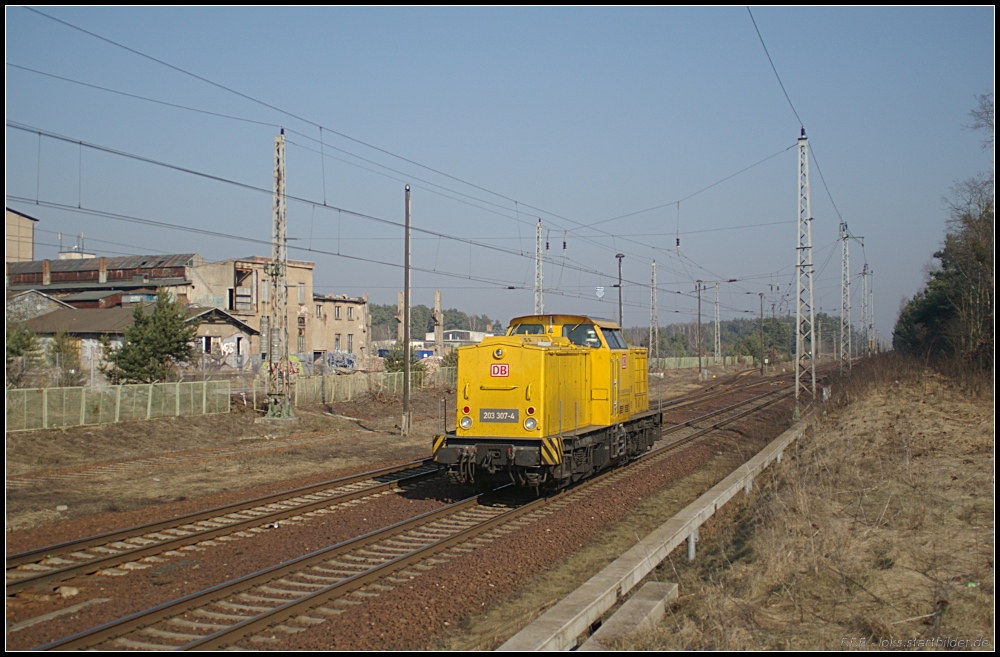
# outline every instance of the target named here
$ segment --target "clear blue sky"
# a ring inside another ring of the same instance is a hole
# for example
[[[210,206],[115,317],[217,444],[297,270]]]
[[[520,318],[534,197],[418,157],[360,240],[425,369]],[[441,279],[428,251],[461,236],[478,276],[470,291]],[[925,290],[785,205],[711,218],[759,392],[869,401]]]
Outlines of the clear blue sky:
[[[506,320],[533,311],[534,225],[540,216],[551,242],[545,269],[545,308],[617,318],[617,253],[624,253],[625,325],[649,326],[650,262],[657,260],[659,320],[664,324],[694,320],[694,281],[736,280],[719,288],[723,317],[757,317],[760,291],[779,314],[792,309],[797,217],[796,142],[802,120],[810,139],[817,308],[840,313],[840,219],[865,243],[851,245],[855,324],[860,320],[860,271],[865,261],[873,271],[877,329],[889,337],[902,300],[921,289],[948,216],[943,201],[953,183],[993,167],[993,153],[981,150],[981,135],[965,128],[977,95],[994,91],[994,8],[754,8],[752,13],[797,116],[783,94],[746,8],[272,8],[46,8],[39,10],[91,35],[22,7],[6,8],[6,204],[38,218],[35,257],[56,258],[59,231],[68,246],[83,232],[86,250],[102,255],[197,252],[210,261],[269,252],[274,135],[286,128],[289,211],[290,258],[314,260],[317,292],[371,295],[376,303],[393,303],[402,284],[404,183],[411,183],[414,228],[413,255],[413,303],[432,305],[434,289],[442,289],[445,306]],[[206,174],[210,178],[100,150],[91,145]],[[703,299],[704,319],[713,315],[711,290]]]

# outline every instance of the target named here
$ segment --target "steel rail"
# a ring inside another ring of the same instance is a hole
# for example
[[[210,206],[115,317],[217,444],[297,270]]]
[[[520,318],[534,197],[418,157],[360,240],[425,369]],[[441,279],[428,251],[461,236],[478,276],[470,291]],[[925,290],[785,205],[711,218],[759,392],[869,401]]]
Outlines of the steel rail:
[[[705,428],[697,429],[694,433],[669,442],[646,454],[646,459],[656,454],[667,451],[691,441],[714,430],[720,429],[731,423],[757,412],[791,396],[793,392],[782,392],[791,386],[785,385],[782,389],[759,396],[746,402],[738,403],[724,409],[702,416],[697,420],[706,419],[750,402],[781,392],[781,394],[756,406],[724,419]],[[696,428],[687,423],[682,423],[668,429],[668,434],[685,427]]]
[[[43,650],[85,649],[172,617],[301,570],[305,568],[360,548],[476,506],[483,494],[479,494],[446,506],[316,551],[196,593],[154,607],[44,645],[36,649]],[[269,610],[264,616],[277,610]],[[277,609],[286,609],[285,604]]]
[[[110,548],[120,551],[104,557],[95,555],[92,559],[27,575],[7,582],[6,588],[8,595],[36,586],[64,580],[77,575],[86,574],[163,552],[316,510],[399,486],[405,483],[437,474],[437,469],[426,470],[432,463],[429,458],[329,481],[251,500],[104,534],[12,556],[8,561],[7,578],[11,578],[14,566],[37,562],[56,556],[64,559],[67,555],[91,547],[118,543]],[[244,516],[268,505],[289,504],[291,500],[383,476],[387,476],[408,470],[418,471],[408,476],[317,500],[300,503],[244,519],[228,517],[233,515]],[[183,535],[167,539],[146,539],[155,542],[145,546],[123,543],[124,539],[149,536],[164,530],[182,531]],[[218,526],[213,528],[193,526],[198,522],[209,522]]]
[[[315,564],[462,511],[479,504],[480,494],[396,524],[208,589],[38,647],[39,650],[91,648],[105,642],[212,603],[270,581],[287,576]],[[565,499],[565,494],[536,500],[517,508],[502,512],[483,522],[384,562],[357,574],[229,626],[181,646],[168,646],[178,650],[217,649],[232,645],[244,638],[346,594],[374,581],[468,540],[497,526],[550,504]],[[790,391],[785,393],[648,453],[646,458],[662,455],[698,437],[756,412],[790,396]],[[626,473],[618,467],[573,488],[576,493]],[[778,389],[697,418],[700,421],[783,391]],[[690,424],[683,423],[670,428],[676,430]],[[645,457],[641,462],[649,464]]]
[[[663,434],[668,434],[677,431],[686,426],[691,427],[696,423],[707,420],[735,409],[776,394],[788,388],[789,384],[786,384],[775,390],[771,390],[767,392],[748,399],[739,401],[723,408],[715,410],[705,414],[680,423],[676,423],[671,426],[663,428]]]

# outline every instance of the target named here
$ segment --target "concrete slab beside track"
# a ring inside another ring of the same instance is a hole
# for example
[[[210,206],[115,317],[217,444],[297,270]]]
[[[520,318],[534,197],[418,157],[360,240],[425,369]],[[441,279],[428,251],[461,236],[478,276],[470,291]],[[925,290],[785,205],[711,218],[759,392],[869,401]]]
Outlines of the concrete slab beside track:
[[[616,639],[641,630],[654,628],[664,616],[667,606],[678,598],[678,587],[677,583],[659,582],[647,582],[634,594],[588,639],[579,647],[580,651],[604,651]]]
[[[754,478],[772,462],[780,462],[786,447],[800,438],[812,420],[807,418],[800,421],[777,437],[756,455],[620,557],[498,648],[502,651],[568,650],[577,647],[581,639],[586,640],[594,624],[621,599],[626,596],[680,544],[687,541],[689,558],[693,558],[699,527],[720,508],[740,491],[750,492]]]

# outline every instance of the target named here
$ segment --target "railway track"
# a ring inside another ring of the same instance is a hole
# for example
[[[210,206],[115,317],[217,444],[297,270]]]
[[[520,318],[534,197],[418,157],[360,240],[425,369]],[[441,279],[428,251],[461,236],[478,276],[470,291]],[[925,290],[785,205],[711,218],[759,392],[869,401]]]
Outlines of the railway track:
[[[647,457],[664,449],[672,449],[734,422],[766,408],[792,395],[791,384],[783,383],[778,387],[758,395],[709,412],[699,416],[662,428],[663,438],[677,434],[682,434],[672,438],[645,456]]]
[[[219,538],[256,532],[290,517],[319,512],[332,506],[417,481],[435,474],[436,468],[427,458],[410,463],[361,474],[165,520],[45,547],[6,557],[6,583],[8,596],[33,587],[49,586],[71,578],[114,568],[149,557]],[[665,413],[694,405],[699,405],[767,382],[758,381],[732,388],[742,375],[738,374],[719,382],[707,390],[660,402]],[[681,425],[667,428],[664,433],[680,430],[682,426],[692,427],[694,419]]]
[[[321,483],[256,499],[54,545],[8,556],[6,560],[6,585],[8,596],[33,587],[48,586],[75,577],[118,567],[148,557],[214,539],[257,530],[290,517],[317,512],[334,505],[382,491],[430,476],[436,470],[428,458],[406,464]],[[706,390],[660,402],[663,412],[708,402],[733,393],[732,384],[740,380],[744,374],[737,374],[715,384]],[[745,389],[762,384],[754,381],[736,389]]]
[[[333,506],[411,484],[437,475],[437,467],[428,458],[321,483],[247,501],[215,508],[165,520],[45,547],[6,557],[6,589],[9,596],[32,587],[47,586],[76,576],[89,574],[217,538],[234,535],[248,535],[292,517],[323,512]]]
[[[39,649],[209,649],[227,647],[268,627],[283,634],[294,634],[343,611],[343,606],[360,603],[345,597],[366,587],[390,591],[392,584],[373,584],[378,580],[394,575],[397,584],[422,574],[406,572],[412,566],[532,509],[532,504],[519,508],[481,505],[478,495],[397,524],[303,556],[299,558],[46,645]]]
[[[216,649],[226,647],[265,647],[269,642],[279,646],[288,637],[331,619],[351,607],[433,570],[435,554],[440,564],[477,546],[476,540],[489,542],[517,528],[516,519],[537,511],[540,517],[586,493],[594,486],[613,485],[619,478],[632,476],[631,468],[619,468],[559,495],[516,506],[482,504],[479,495],[417,517],[151,609],[40,647],[44,649]],[[666,434],[685,434],[642,458],[644,465],[668,455],[682,444],[775,403],[789,394],[786,386],[666,428]]]

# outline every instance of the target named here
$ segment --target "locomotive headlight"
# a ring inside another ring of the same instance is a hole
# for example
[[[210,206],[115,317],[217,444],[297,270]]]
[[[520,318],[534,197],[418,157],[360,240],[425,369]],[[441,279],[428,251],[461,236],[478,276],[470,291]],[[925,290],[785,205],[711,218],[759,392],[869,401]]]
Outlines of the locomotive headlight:
[[[473,422],[471,417],[465,416],[460,421],[460,427],[467,430],[467,429],[471,428]]]
[[[537,426],[537,419],[530,417],[524,421],[524,428],[529,431],[533,431]]]

